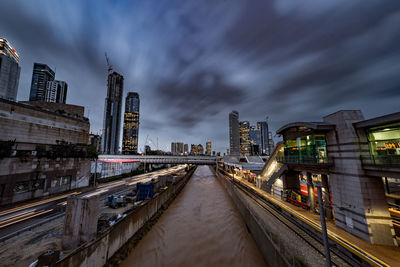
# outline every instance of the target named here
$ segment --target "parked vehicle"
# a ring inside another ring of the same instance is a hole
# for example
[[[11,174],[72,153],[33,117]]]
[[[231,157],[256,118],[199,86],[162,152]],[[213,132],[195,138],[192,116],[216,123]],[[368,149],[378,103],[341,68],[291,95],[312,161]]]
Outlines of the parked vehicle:
[[[106,200],[106,204],[107,206],[115,209],[115,208],[122,207],[126,206],[127,204],[125,199],[124,196],[118,195],[109,195]]]

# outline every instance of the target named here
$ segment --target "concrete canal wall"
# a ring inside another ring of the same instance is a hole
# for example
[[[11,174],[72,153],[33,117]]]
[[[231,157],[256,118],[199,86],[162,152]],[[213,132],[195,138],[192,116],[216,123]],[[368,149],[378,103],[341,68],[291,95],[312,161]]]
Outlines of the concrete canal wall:
[[[216,176],[228,193],[242,217],[246,224],[250,233],[253,238],[263,257],[265,262],[269,266],[291,266],[288,262],[280,252],[279,248],[275,244],[272,239],[271,232],[267,231],[267,229],[261,217],[257,216],[257,214],[252,208],[248,200],[244,199],[242,195],[237,191],[239,191],[232,182],[228,180],[225,176],[219,173],[216,173]]]
[[[125,244],[162,208],[167,202],[175,197],[185,185],[194,172],[195,168],[192,168],[183,178],[174,184],[171,184],[168,188],[153,199],[149,200],[146,204],[138,208],[133,212],[129,214],[108,229],[94,240],[87,243],[76,249],[71,253],[59,261],[55,266],[91,266],[95,267],[100,266],[104,266],[121,247]]]

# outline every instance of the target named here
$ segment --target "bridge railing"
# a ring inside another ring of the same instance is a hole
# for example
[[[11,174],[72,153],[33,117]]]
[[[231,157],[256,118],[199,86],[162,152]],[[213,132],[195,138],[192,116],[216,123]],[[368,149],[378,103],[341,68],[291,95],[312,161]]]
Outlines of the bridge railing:
[[[316,165],[333,165],[333,163],[332,159],[327,157],[311,156],[281,156],[276,158],[279,163],[287,164]]]
[[[367,156],[361,156],[361,160],[363,165],[376,166],[398,167],[400,167],[400,155],[371,155]]]

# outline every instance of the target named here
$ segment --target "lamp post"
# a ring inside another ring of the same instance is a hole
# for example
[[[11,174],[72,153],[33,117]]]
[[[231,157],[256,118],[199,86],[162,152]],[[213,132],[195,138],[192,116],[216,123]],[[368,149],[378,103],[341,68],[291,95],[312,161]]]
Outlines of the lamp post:
[[[322,237],[324,245],[325,255],[326,261],[326,265],[327,267],[331,267],[331,261],[329,247],[327,232],[325,217],[324,212],[322,194],[322,187],[320,183],[315,184],[315,185],[317,188],[318,197],[320,214],[321,225]]]
[[[95,166],[94,181],[94,187],[96,187],[97,172],[97,163],[98,159],[96,157],[95,162]]]

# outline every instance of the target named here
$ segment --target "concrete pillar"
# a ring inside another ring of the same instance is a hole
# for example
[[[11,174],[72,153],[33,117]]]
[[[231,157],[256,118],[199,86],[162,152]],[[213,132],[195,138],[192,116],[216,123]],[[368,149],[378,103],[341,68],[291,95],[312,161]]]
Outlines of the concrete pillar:
[[[308,172],[306,173],[307,179],[307,183],[308,199],[308,203],[307,203],[309,206],[311,211],[315,212],[315,200],[314,187],[312,179],[312,173]]]
[[[283,184],[284,199],[286,198],[286,194],[287,190],[300,190],[300,186],[299,173],[298,171],[288,171],[282,176]]]
[[[363,168],[360,155],[369,155],[368,141],[365,132],[356,130],[352,124],[365,119],[360,110],[343,110],[324,117],[324,122],[335,125],[335,129],[328,132],[326,136],[328,156],[332,158],[334,165],[330,170],[329,181],[333,204],[336,225],[357,236],[365,240],[374,244],[389,245],[397,245],[392,222],[388,209],[382,177],[375,177],[367,174]]]
[[[66,212],[64,223],[64,229],[62,241],[62,245],[64,250],[70,250],[74,249],[83,243],[87,242],[95,238],[97,233],[97,225],[99,214],[99,200],[98,196],[87,198],[78,197],[74,195],[68,196]]]
[[[325,215],[328,220],[332,220],[333,218],[332,209],[332,205],[330,199],[330,192],[328,180],[328,176],[326,174],[322,174],[321,176],[323,192],[323,198]]]

